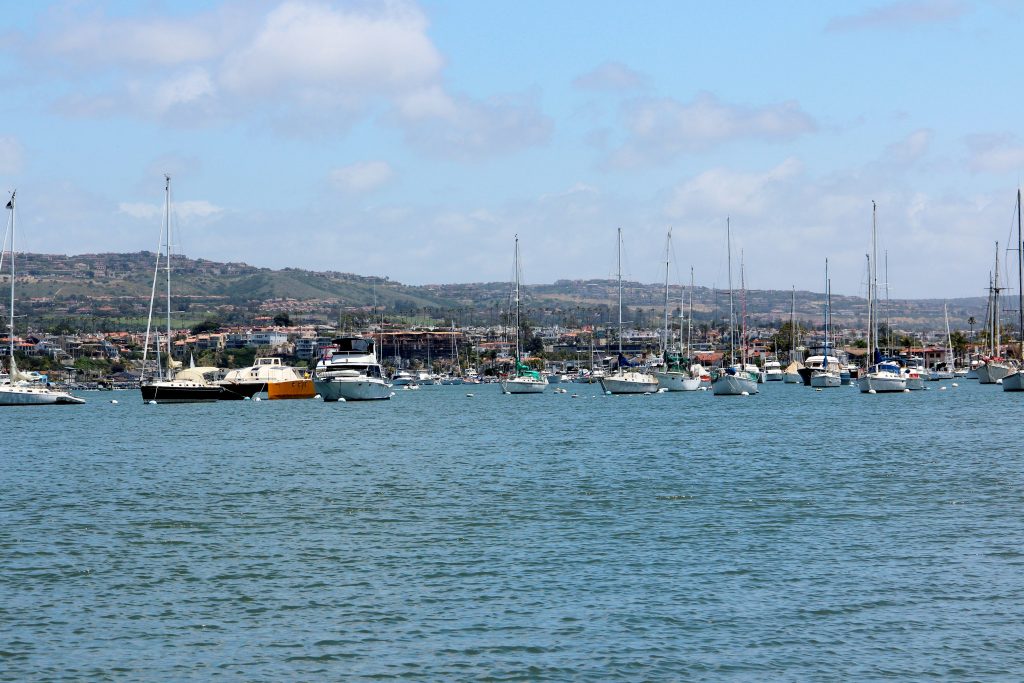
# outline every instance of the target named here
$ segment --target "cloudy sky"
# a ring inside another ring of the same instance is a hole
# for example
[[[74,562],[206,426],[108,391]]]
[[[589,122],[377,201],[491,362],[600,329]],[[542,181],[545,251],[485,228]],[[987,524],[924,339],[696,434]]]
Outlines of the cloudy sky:
[[[666,231],[673,228],[676,282],[694,267],[698,284],[726,286],[726,216],[731,218],[737,263],[742,249],[748,288],[822,289],[827,256],[836,293],[863,293],[873,199],[893,297],[951,297],[983,294],[998,240],[1005,247],[1015,223],[1015,194],[1024,164],[1019,46],[1024,7],[1015,2],[942,0],[843,2],[550,2],[251,0],[70,1],[6,3],[0,43],[0,185],[19,189],[19,249],[56,254],[156,249],[165,171],[172,175],[180,251],[194,257],[381,275],[412,284],[510,279],[513,235],[519,233],[526,282],[615,275],[615,228],[623,229],[625,277],[652,282],[662,278]]]

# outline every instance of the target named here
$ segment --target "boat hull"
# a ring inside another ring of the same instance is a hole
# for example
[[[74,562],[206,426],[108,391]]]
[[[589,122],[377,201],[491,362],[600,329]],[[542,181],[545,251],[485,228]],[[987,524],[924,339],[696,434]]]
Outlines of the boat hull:
[[[995,384],[1007,376],[1011,371],[1010,367],[1001,363],[985,363],[976,367],[977,377],[980,384]]]
[[[316,394],[313,381],[309,379],[302,379],[300,380],[288,380],[268,383],[267,387],[268,399],[273,400],[312,399]]]
[[[392,398],[391,386],[381,380],[364,378],[337,378],[325,380],[317,380],[313,382],[315,390],[325,402],[332,402],[341,400],[350,401],[385,400]]]
[[[714,395],[718,396],[741,395],[745,394],[752,395],[758,393],[757,382],[754,380],[736,375],[722,374],[713,379],[711,385]]]
[[[764,373],[765,381],[768,382],[783,381],[785,375],[781,372],[775,372],[769,371]]]
[[[548,385],[547,380],[540,380],[529,378],[520,377],[501,380],[500,384],[503,392],[511,394],[536,394],[543,393]]]
[[[0,407],[51,405],[71,405],[84,404],[85,401],[66,392],[54,390],[44,386],[23,385],[16,384],[0,386]]]
[[[214,402],[218,400],[223,390],[219,385],[206,385],[188,382],[167,381],[144,382],[140,387],[142,398],[145,403],[154,402],[160,404],[183,403],[195,403]]]
[[[858,378],[858,387],[862,393],[868,393],[872,391],[876,393],[903,393],[907,388],[906,378],[893,376],[878,376],[871,373],[868,373]]]
[[[659,385],[658,380],[653,376],[635,372],[629,372],[618,375],[607,376],[601,379],[602,388],[606,393],[617,394],[640,394],[657,392]]]
[[[790,384],[802,384],[803,380],[799,373],[800,372],[789,372],[784,374],[784,382]]]
[[[667,390],[671,392],[682,391],[695,391],[699,389],[701,385],[701,378],[690,377],[687,373],[667,371],[655,373],[659,387]]]
[[[1020,371],[1016,371],[1009,374],[1002,379],[1002,389],[1007,392],[1019,392],[1024,391],[1024,372]]]
[[[810,386],[816,388],[837,388],[842,386],[842,380],[840,375],[829,373],[814,373],[810,379]]]
[[[223,389],[222,394],[217,398],[220,400],[242,400],[253,397],[257,394],[267,392],[267,382],[231,382],[219,382],[218,385]]]

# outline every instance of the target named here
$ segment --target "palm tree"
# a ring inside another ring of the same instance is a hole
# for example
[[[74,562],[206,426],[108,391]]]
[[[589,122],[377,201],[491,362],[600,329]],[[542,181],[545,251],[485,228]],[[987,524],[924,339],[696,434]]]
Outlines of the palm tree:
[[[973,329],[977,322],[974,316],[970,316],[967,321],[970,327],[971,331],[971,339],[973,343],[974,337],[974,331]]]

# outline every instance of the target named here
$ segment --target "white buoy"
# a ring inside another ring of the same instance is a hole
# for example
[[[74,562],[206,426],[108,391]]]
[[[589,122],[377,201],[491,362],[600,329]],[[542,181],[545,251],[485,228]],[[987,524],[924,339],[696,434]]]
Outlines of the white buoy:
[[[118,403],[119,402],[115,399],[114,399],[109,402],[112,404],[117,405]]]
[[[662,387],[657,390],[657,393],[665,393],[669,390],[666,388]]]
[[[258,402],[262,400],[261,398],[257,396],[258,397],[254,397],[254,401]]]
[[[338,402],[347,402],[345,398],[343,397],[339,397]]]
[[[468,393],[467,392],[466,397],[474,397],[474,394],[472,393]]]
[[[944,391],[948,389],[947,388],[946,386],[942,386],[941,388],[940,386],[940,391]]]
[[[247,397],[243,397],[243,400],[251,400],[251,397],[245,396]]]
[[[995,383],[997,384],[1001,384],[1003,383],[1003,379],[999,378],[1001,379],[997,379]]]
[[[959,384],[954,382],[953,384],[952,382],[952,386],[954,387],[958,387],[959,385]]]
[[[322,396],[319,394],[315,394],[315,395],[313,398],[316,400],[322,400]]]
[[[877,391],[873,389],[868,389],[870,390],[866,393],[872,394],[876,394],[877,392]]]
[[[503,394],[507,395],[511,395],[511,392],[509,391],[504,391]]]
[[[148,403],[151,405],[156,405],[157,403],[158,402],[154,400],[150,400]]]
[[[910,393],[910,389],[905,388],[903,391],[905,393]]]
[[[612,395],[612,392],[610,391],[606,391],[605,394],[608,395]]]
[[[578,398],[578,395],[575,393],[573,393],[571,397],[574,398]]]
[[[745,391],[742,391],[740,395],[744,396],[748,396],[750,395],[749,392]]]

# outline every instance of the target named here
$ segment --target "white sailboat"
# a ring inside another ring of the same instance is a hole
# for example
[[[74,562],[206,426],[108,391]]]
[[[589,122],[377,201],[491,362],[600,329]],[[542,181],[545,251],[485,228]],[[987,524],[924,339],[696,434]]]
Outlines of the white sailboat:
[[[858,379],[858,386],[861,393],[884,393],[903,392],[907,390],[906,381],[898,364],[883,357],[878,348],[877,278],[877,250],[876,246],[877,236],[876,205],[872,201],[873,209],[872,232],[872,251],[869,264],[868,327],[868,341],[867,348],[869,356],[866,367]]]
[[[818,368],[812,371],[810,378],[810,386],[817,388],[835,388],[841,386],[840,368],[838,358],[829,355],[830,327],[830,280],[828,276],[828,260],[826,259],[825,269],[826,275],[826,280],[824,314],[824,351],[823,356],[824,360]]]
[[[652,375],[635,369],[633,364],[625,358],[622,349],[622,284],[621,261],[622,232],[620,227],[618,233],[617,269],[618,273],[618,352],[617,367],[614,372],[601,378],[601,384],[604,392],[614,394],[637,394],[652,393],[658,390],[658,379]]]
[[[515,348],[513,367],[509,374],[500,380],[502,391],[508,394],[542,394],[549,384],[546,376],[523,363],[521,359],[521,312],[519,250],[518,235],[515,235],[515,244],[514,267],[515,271],[514,302]]]
[[[1018,236],[1017,241],[1018,265],[1018,304],[1020,344],[1018,358],[1024,363],[1024,236],[1022,236],[1021,213],[1021,192],[1018,188],[1017,197]],[[1019,392],[1024,391],[1024,371],[1019,367],[1014,369],[1004,377],[1002,382],[1003,390],[1007,392]]]
[[[990,343],[989,355],[976,368],[979,384],[999,384],[1013,369],[1001,356],[1001,311],[999,261],[999,242],[996,242],[995,270],[990,283],[988,312],[987,321]]]
[[[676,358],[674,365],[670,363],[670,355],[668,350],[669,328],[669,291],[668,284],[671,248],[671,230],[669,230],[666,247],[665,296],[665,302],[664,325],[662,342],[664,369],[655,373],[660,388],[670,391],[695,391],[699,389],[701,381],[699,377],[693,377],[691,371],[684,366],[690,361],[690,349],[692,322],[692,306],[693,272],[691,267],[691,279],[689,292],[690,300],[686,345],[680,357]],[[682,296],[680,302],[680,321],[682,317]]]
[[[57,390],[34,379],[31,375],[18,370],[14,354],[15,324],[15,220],[16,192],[12,192],[11,197],[6,207],[10,212],[7,233],[10,237],[10,249],[9,253],[10,265],[9,338],[8,354],[9,364],[7,376],[0,386],[0,406],[63,405],[84,404],[84,400],[64,391]],[[0,268],[1,270],[4,250],[0,248]],[[7,241],[5,234],[4,247]]]
[[[735,327],[734,296],[732,284],[731,257],[731,226],[727,217],[727,240],[729,295],[729,327],[730,363],[727,367],[718,369],[712,376],[711,384],[714,395],[750,395],[758,393],[757,382],[757,373],[751,372],[748,368],[745,351],[746,347],[745,338],[742,347],[743,352],[741,362],[737,364],[735,360]]]

